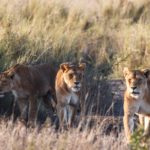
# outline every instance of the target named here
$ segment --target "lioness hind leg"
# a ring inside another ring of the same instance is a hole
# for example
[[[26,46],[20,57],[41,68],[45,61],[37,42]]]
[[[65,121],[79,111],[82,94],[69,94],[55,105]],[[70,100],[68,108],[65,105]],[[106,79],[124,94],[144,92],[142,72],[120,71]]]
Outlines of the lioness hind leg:
[[[28,126],[34,127],[36,125],[37,115],[37,107],[38,109],[37,102],[37,98],[39,97],[34,96],[30,96],[29,99],[29,106],[28,121]]]
[[[56,104],[52,96],[48,94],[48,95],[43,96],[43,100],[45,107],[49,109],[51,112],[52,113],[56,112]]]
[[[46,113],[47,117],[49,117],[51,121],[51,125],[56,129],[60,128],[59,127],[59,122],[58,117],[56,111],[56,105],[57,104],[53,105],[53,100],[51,96],[49,96],[45,95],[44,97],[43,95],[43,100],[45,108],[47,109]]]
[[[52,91],[51,87],[46,94],[46,98],[50,101],[51,105],[53,108],[54,109],[56,109],[57,101],[56,95],[54,91],[53,89]]]

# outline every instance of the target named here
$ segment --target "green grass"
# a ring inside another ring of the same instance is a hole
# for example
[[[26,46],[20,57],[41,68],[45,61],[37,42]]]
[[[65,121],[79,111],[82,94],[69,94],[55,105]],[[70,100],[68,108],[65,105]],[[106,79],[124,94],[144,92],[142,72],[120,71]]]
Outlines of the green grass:
[[[144,137],[143,134],[144,131],[143,128],[140,127],[139,129],[134,132],[131,138],[130,146],[132,150],[148,150],[150,147],[149,143],[150,139],[149,137]]]

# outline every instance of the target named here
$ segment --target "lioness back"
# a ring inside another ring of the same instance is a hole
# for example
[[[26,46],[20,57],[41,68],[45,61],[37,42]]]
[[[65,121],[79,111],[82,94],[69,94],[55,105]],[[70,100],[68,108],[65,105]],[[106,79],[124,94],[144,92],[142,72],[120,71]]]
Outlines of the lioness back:
[[[27,109],[28,102],[29,104],[29,117],[28,115],[29,122],[31,122],[35,120],[37,112],[37,104],[38,106],[37,98],[42,97],[45,104],[48,104],[51,108],[51,103],[52,102],[47,99],[49,98],[53,99],[54,103],[57,103],[56,99],[55,88],[55,82],[56,72],[53,66],[49,64],[33,65],[35,66],[18,64],[6,71],[1,73],[0,76],[0,91],[3,92],[7,92],[12,91],[19,106],[21,112],[21,116],[23,119],[25,115],[24,110]]]
[[[47,89],[49,88],[50,85],[53,90],[55,89],[55,83],[56,71],[54,67],[53,67],[49,64],[41,64],[43,65],[31,66],[30,65],[29,70],[31,77],[32,85],[36,88],[34,88],[39,94],[39,96],[42,96],[46,91],[47,93]]]

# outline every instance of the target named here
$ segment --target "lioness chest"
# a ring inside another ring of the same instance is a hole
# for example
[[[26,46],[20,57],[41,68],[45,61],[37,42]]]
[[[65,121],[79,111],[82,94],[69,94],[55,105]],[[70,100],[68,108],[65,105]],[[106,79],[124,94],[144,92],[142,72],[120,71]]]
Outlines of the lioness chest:
[[[72,92],[70,93],[67,95],[66,94],[65,100],[66,98],[66,103],[69,104],[77,105],[79,102],[79,98],[77,94]]]
[[[140,101],[139,104],[139,108],[138,112],[139,114],[150,115],[150,103],[148,103],[145,101]]]

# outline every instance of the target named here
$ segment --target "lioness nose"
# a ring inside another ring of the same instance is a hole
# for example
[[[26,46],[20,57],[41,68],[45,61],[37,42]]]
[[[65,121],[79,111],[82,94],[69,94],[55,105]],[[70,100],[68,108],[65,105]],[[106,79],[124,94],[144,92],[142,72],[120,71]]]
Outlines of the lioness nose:
[[[132,90],[136,89],[136,86],[134,86],[130,88],[134,89]]]
[[[78,85],[80,83],[78,82],[74,82],[74,84]]]

